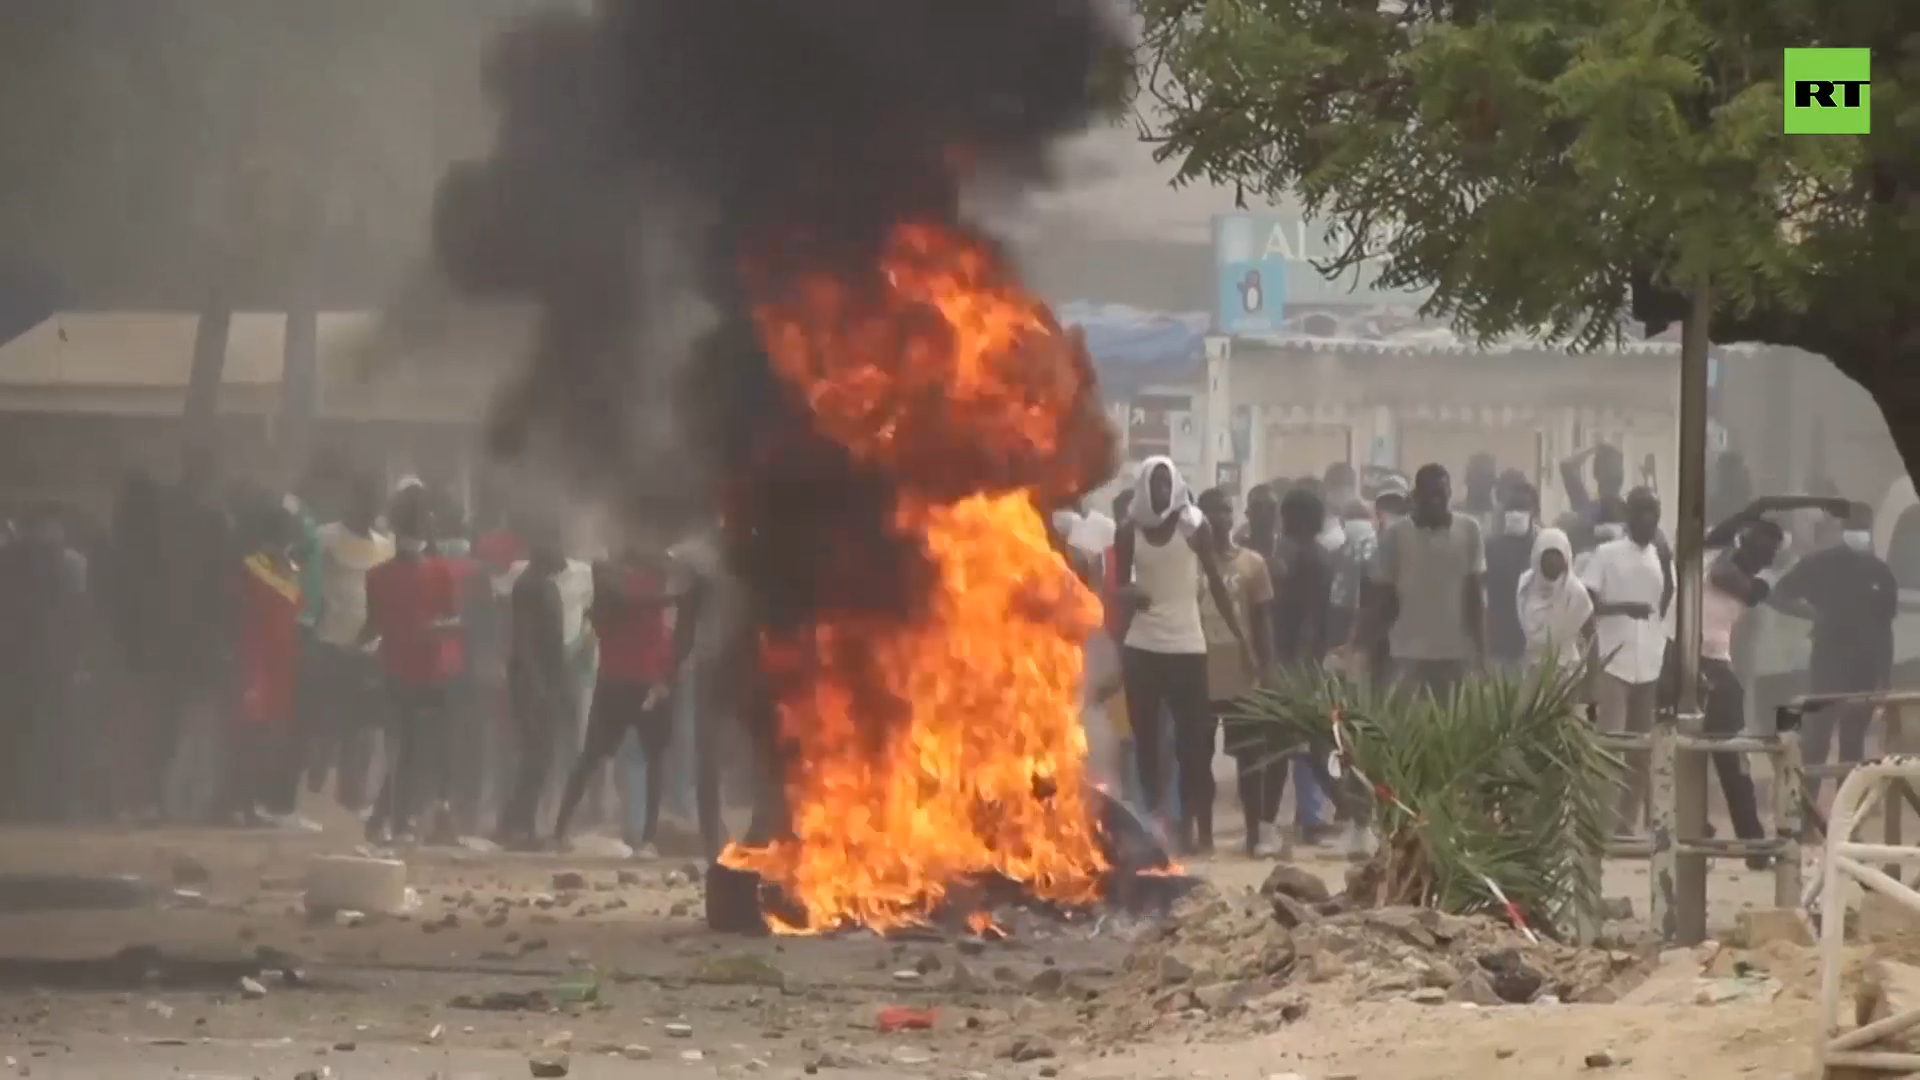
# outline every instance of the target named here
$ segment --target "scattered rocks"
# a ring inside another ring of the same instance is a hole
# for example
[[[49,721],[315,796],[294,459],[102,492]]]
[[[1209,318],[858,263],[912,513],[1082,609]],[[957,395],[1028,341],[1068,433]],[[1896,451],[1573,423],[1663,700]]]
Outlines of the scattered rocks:
[[[553,874],[551,880],[551,888],[556,893],[584,891],[588,885],[585,875],[577,871],[560,871]]]
[[[1003,1047],[999,1056],[1017,1063],[1024,1063],[1055,1058],[1057,1053],[1050,1044],[1037,1036],[1021,1035],[1015,1037]]]
[[[977,993],[984,989],[984,984],[966,964],[955,962],[951,967],[947,982],[947,990],[956,993]]]
[[[1610,1050],[1605,1049],[1586,1054],[1583,1063],[1587,1069],[1605,1069],[1628,1064],[1630,1059],[1619,1056]]]
[[[641,1044],[627,1044],[620,1049],[620,1055],[627,1060],[636,1061],[645,1061],[653,1059],[654,1054],[651,1048]]]
[[[450,1001],[450,1006],[457,1009],[497,1012],[552,1012],[552,1002],[543,991],[537,990],[521,991],[495,991],[479,995],[470,994],[457,996]]]
[[[1280,863],[1275,866],[1261,886],[1260,892],[1266,896],[1283,895],[1311,905],[1315,905],[1327,902],[1332,898],[1331,890],[1325,881],[1311,871],[1286,863]]]
[[[700,981],[717,984],[762,986],[776,989],[785,988],[787,980],[784,972],[765,957],[754,953],[743,952],[727,954],[707,958],[697,967]]]
[[[1447,997],[1454,1002],[1485,1007],[1499,1006],[1506,1003],[1496,991],[1489,976],[1484,972],[1476,970],[1465,975],[1449,990]]]
[[[1492,988],[1502,1001],[1522,1005],[1533,1000],[1545,983],[1544,975],[1526,963],[1517,948],[1508,948],[1482,953],[1478,958],[1479,966],[1489,974]]]
[[[629,870],[619,870],[616,875],[617,884],[621,886],[639,886],[642,882],[641,876],[637,871]]]
[[[693,1028],[690,1024],[676,1022],[664,1025],[663,1030],[670,1038],[682,1039],[691,1038],[693,1034]]]
[[[1044,968],[1029,981],[1027,989],[1036,994],[1048,995],[1058,993],[1064,988],[1066,980],[1065,972],[1057,967]]]
[[[1158,969],[1159,981],[1162,986],[1172,986],[1186,983],[1194,977],[1195,971],[1192,966],[1177,956],[1169,954],[1160,959]]]
[[[243,999],[250,1000],[258,1000],[263,998],[268,994],[265,986],[255,979],[250,977],[242,977],[239,981],[239,990]]]
[[[570,1071],[570,1057],[563,1053],[534,1055],[528,1061],[529,1069],[532,1076],[538,1078],[557,1078],[566,1077]]]
[[[188,855],[180,854],[172,858],[170,870],[173,883],[176,887],[194,887],[211,883],[211,873],[204,863]]]
[[[1322,917],[1314,907],[1295,897],[1275,891],[1271,899],[1274,919],[1280,926],[1292,930],[1317,921]]]

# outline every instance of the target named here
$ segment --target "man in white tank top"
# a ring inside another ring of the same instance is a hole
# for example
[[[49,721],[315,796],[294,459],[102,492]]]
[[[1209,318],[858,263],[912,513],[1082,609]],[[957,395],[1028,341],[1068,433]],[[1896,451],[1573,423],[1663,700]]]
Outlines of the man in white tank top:
[[[1203,854],[1212,850],[1211,811],[1216,795],[1212,769],[1216,735],[1208,688],[1208,646],[1200,613],[1198,585],[1203,579],[1239,647],[1250,677],[1256,672],[1253,656],[1222,575],[1208,526],[1170,458],[1154,456],[1141,465],[1129,517],[1116,536],[1116,605],[1121,612],[1122,672],[1144,799],[1159,830],[1181,849]],[[1172,716],[1182,822],[1168,822],[1160,716],[1163,705]]]

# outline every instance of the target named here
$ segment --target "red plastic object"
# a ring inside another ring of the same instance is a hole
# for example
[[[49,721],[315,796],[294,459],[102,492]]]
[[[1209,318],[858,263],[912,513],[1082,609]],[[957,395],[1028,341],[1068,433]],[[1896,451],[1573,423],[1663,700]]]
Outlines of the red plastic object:
[[[891,1006],[880,1009],[878,1023],[880,1033],[914,1030],[928,1030],[934,1028],[936,1016],[934,1009],[903,1006]]]

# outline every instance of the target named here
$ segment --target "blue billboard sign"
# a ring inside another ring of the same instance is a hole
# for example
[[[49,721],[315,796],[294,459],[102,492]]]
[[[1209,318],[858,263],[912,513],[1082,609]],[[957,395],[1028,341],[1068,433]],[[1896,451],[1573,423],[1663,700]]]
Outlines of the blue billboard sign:
[[[1230,335],[1257,335],[1275,333],[1281,328],[1285,306],[1288,251],[1269,242],[1279,220],[1246,214],[1218,215],[1213,220],[1216,291],[1214,331]]]

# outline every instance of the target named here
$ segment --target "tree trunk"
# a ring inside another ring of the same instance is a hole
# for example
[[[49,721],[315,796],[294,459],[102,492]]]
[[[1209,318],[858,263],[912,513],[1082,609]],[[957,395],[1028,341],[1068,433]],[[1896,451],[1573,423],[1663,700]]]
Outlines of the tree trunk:
[[[219,396],[230,335],[232,311],[224,297],[217,294],[210,296],[200,312],[186,397],[183,424],[183,471],[204,480],[219,445],[218,412]]]
[[[313,429],[317,412],[318,372],[317,311],[307,292],[296,299],[287,316],[283,358],[282,391],[276,451],[284,481],[290,485],[297,480],[311,453]]]

